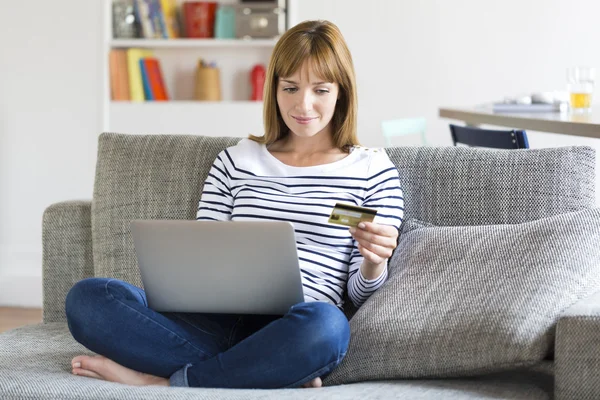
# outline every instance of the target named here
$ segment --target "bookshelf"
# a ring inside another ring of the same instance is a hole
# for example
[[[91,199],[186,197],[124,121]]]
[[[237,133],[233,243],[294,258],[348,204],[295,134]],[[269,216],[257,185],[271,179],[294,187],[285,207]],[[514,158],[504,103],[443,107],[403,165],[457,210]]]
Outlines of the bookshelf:
[[[114,39],[112,31],[112,0],[104,0],[102,60],[103,60],[103,131],[136,134],[194,134],[212,136],[234,136],[245,137],[249,134],[262,134],[262,102],[250,101],[251,88],[250,81],[250,72],[253,66],[260,63],[266,66],[277,39],[194,39],[190,38],[172,39]],[[111,100],[109,57],[111,49],[141,48],[151,50],[160,61],[163,76],[170,100],[165,102],[144,101],[146,102],[116,101]],[[220,70],[222,101],[218,102],[195,101],[194,95],[196,67],[199,59],[216,63]],[[293,20],[291,16],[299,0],[288,0],[287,11],[288,28]],[[219,0],[224,4],[239,3],[235,0]]]

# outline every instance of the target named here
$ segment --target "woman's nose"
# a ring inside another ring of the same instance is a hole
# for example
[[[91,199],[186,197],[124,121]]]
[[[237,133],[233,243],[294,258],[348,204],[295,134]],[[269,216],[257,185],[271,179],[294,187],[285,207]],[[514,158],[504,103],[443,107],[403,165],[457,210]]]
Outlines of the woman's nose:
[[[313,102],[312,95],[309,93],[305,93],[300,96],[299,95],[298,101],[296,106],[298,110],[303,111],[311,111]]]

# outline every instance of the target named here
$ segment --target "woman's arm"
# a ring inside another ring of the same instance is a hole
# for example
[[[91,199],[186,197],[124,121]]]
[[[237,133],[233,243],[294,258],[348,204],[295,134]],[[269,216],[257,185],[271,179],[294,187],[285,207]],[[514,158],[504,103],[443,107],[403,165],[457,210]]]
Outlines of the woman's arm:
[[[227,166],[223,161],[225,157],[225,150],[219,154],[213,164],[205,181],[203,190],[197,211],[196,220],[208,220],[225,221],[230,220],[233,209],[233,196],[230,190],[230,181]]]
[[[378,213],[374,221],[370,223],[366,222],[356,228],[351,228],[350,232],[354,239],[354,247],[351,255],[347,288],[349,296],[355,306],[360,307],[385,281],[387,277],[387,262],[397,244],[398,231],[404,216],[404,199],[399,180],[398,171],[383,151],[381,156],[375,157],[370,168],[369,178],[364,201],[362,206],[377,209]]]

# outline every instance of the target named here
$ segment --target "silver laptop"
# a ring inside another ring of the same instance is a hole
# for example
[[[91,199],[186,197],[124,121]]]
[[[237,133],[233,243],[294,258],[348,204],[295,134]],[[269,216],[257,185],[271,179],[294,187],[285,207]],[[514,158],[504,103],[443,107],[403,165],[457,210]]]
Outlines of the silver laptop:
[[[285,314],[291,306],[304,300],[293,225],[289,222],[277,221],[229,221],[225,222],[181,220],[137,220],[130,223],[140,272],[149,307],[160,312],[229,313],[252,314]]]

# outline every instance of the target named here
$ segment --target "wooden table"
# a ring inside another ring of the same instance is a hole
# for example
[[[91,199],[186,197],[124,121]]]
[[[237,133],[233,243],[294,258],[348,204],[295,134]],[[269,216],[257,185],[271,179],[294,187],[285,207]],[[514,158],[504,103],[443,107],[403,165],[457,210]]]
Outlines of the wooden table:
[[[573,114],[566,112],[544,113],[537,112],[533,113],[520,112],[518,113],[495,113],[488,107],[458,108],[443,107],[439,109],[439,117],[462,121],[469,125],[479,125],[484,124],[508,127],[516,129],[520,129],[564,134],[569,135],[596,138],[600,138],[600,110],[594,112],[583,114]]]

